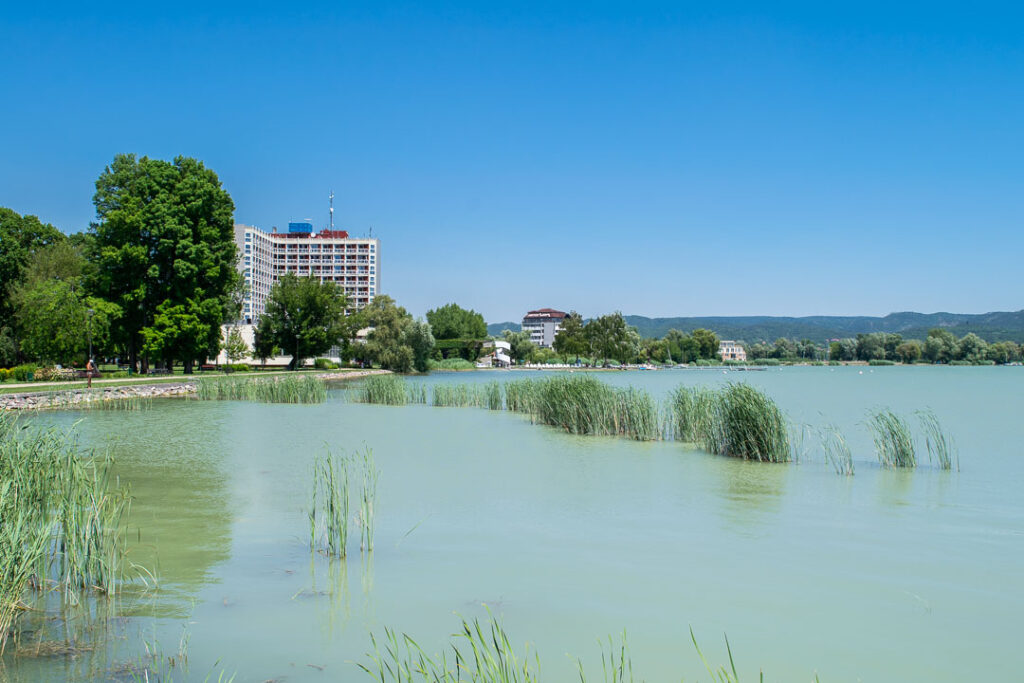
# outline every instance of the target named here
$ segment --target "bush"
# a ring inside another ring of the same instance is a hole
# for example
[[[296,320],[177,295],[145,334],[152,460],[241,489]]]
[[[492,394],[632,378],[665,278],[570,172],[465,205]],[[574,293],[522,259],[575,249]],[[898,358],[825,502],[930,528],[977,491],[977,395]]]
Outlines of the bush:
[[[474,363],[461,358],[450,358],[440,361],[436,361],[432,359],[428,360],[428,371],[439,370],[472,370],[476,367]]]
[[[890,360],[878,359],[873,359],[869,361],[869,366],[892,366],[896,364],[895,361]]]
[[[10,371],[16,381],[21,382],[26,382],[34,380],[34,375],[38,368],[37,364],[24,364],[14,367]]]
[[[7,381],[11,375],[11,371],[7,369],[0,368],[0,383]]]
[[[782,361],[778,359],[774,358],[765,358],[754,361],[755,364],[765,366],[778,366],[782,365]]]
[[[316,358],[314,361],[314,365],[316,369],[324,370],[329,369],[336,369],[340,366],[338,364],[326,358]]]
[[[953,360],[948,363],[948,365],[953,366],[970,366],[974,364],[971,361],[961,360]]]
[[[249,365],[244,363],[230,363],[221,365],[221,369],[227,372],[249,372],[251,369]]]

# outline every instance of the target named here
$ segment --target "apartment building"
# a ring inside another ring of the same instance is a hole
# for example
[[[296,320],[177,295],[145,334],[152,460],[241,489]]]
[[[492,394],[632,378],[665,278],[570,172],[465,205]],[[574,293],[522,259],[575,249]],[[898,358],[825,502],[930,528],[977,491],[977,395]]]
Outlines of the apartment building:
[[[268,232],[253,226],[235,224],[235,238],[240,254],[239,269],[243,275],[247,291],[242,310],[242,323],[255,324],[265,309],[266,299],[274,282],[286,272],[302,277],[311,276],[334,283],[343,288],[353,309],[361,309],[370,303],[379,292],[380,282],[380,240],[373,238],[350,238],[346,231],[334,230],[314,231],[310,222],[289,223],[288,232],[280,232],[275,228]]]
[[[543,308],[537,310],[529,311],[523,319],[522,324],[522,330],[530,333],[531,342],[542,348],[552,348],[555,336],[560,329],[567,314],[550,308]]]

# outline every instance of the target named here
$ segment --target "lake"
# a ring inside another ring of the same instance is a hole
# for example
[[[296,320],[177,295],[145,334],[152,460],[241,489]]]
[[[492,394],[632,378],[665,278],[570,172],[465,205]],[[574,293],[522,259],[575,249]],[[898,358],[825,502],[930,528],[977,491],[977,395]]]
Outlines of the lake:
[[[855,477],[836,476],[809,431],[799,463],[763,464],[713,456],[682,444],[568,435],[515,414],[468,408],[392,407],[351,403],[339,387],[319,406],[160,399],[147,411],[41,412],[28,420],[76,428],[83,445],[110,447],[119,477],[131,483],[130,557],[158,575],[159,590],[120,598],[106,647],[70,658],[9,659],[0,680],[105,679],[115,663],[138,657],[146,642],[173,653],[186,633],[189,678],[202,681],[210,671],[236,673],[236,681],[370,680],[357,666],[386,626],[411,635],[430,653],[441,650],[464,618],[499,616],[514,643],[539,652],[545,681],[575,681],[578,657],[594,680],[601,680],[601,639],[627,632],[636,680],[709,680],[690,639],[690,627],[714,666],[728,663],[723,634],[727,634],[741,679],[782,681],[931,680],[1017,680],[1024,665],[1018,641],[1024,619],[1024,368],[787,367],[744,373],[709,370],[599,373],[604,382],[645,388],[660,399],[676,386],[746,381],[763,388],[795,423],[817,428],[833,423],[844,433],[855,457]],[[351,453],[370,447],[380,473],[375,551],[361,556],[356,537],[345,562],[310,554],[307,519],[313,458],[325,451]],[[913,472],[879,468],[864,417],[881,406],[905,415],[931,407],[958,443],[961,471],[942,471],[924,462]],[[409,382],[473,382],[547,376],[540,373],[484,371],[411,378]]]

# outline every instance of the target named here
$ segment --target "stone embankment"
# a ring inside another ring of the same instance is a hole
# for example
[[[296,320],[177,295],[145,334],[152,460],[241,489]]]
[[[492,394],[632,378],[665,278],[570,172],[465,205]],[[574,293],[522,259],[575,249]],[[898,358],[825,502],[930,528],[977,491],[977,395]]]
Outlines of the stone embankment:
[[[73,389],[0,395],[0,410],[23,410],[70,407],[103,401],[130,399],[147,399],[169,397],[179,397],[193,395],[197,392],[197,380],[180,382],[153,384],[134,384],[88,389]],[[359,370],[318,373],[315,377],[327,381],[355,379],[371,375],[391,373],[386,370]],[[246,375],[258,381],[273,381],[287,375],[278,375],[262,378],[256,376]],[[221,378],[212,378],[205,381],[216,381]]]
[[[0,410],[26,410],[47,408],[70,407],[102,401],[129,399],[144,399],[190,395],[196,393],[197,389],[195,382],[183,382],[146,385],[133,385],[88,389],[75,389],[62,391],[40,392],[0,395]]]

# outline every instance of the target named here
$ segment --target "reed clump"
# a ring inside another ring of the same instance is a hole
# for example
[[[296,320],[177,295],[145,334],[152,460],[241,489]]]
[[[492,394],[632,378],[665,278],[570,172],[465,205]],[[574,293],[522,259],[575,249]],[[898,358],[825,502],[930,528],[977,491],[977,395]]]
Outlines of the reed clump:
[[[757,388],[744,383],[732,383],[719,390],[704,388],[680,387],[670,394],[666,432],[674,439],[700,444],[708,452],[751,460],[767,462],[788,462],[792,454],[789,427],[781,411],[773,400]]]
[[[311,375],[302,375],[271,378],[222,378],[202,380],[198,382],[196,395],[199,400],[239,400],[272,403],[312,404],[325,402],[327,397],[327,388],[323,381]]]
[[[910,429],[905,420],[890,410],[883,409],[870,414],[868,420],[868,426],[873,438],[878,459],[883,466],[889,467],[914,468],[917,464],[914,444]]]
[[[314,483],[309,513],[310,529],[310,544],[312,549],[322,548],[327,554],[345,558],[347,545],[349,513],[349,472],[351,463],[348,458],[336,456],[328,451],[324,456],[315,460],[313,466],[313,477]]]
[[[356,399],[360,402],[372,404],[395,405],[405,405],[410,402],[410,391],[404,378],[394,375],[374,375],[366,378],[357,390]],[[426,402],[425,392],[422,402]]]
[[[959,455],[953,438],[943,430],[940,421],[932,410],[924,410],[917,413],[925,438],[926,448],[929,454],[929,460],[936,463],[941,469],[952,470],[954,465],[959,472]]]
[[[126,573],[124,536],[122,526],[130,504],[129,490],[111,479],[110,460],[80,451],[71,433],[23,426],[12,416],[0,412],[0,566],[0,654],[4,649],[18,615],[25,609],[24,601],[29,594],[52,590],[60,591],[66,602],[77,604],[84,593],[114,594]]]
[[[833,425],[829,425],[820,431],[821,441],[826,460],[838,475],[854,476],[854,468],[851,450],[839,429]]]
[[[360,550],[372,551],[374,538],[377,491],[377,486],[380,472],[376,467],[372,450],[366,447],[359,456],[361,466],[362,480],[359,515],[358,520],[360,524],[361,537],[360,542]]]

